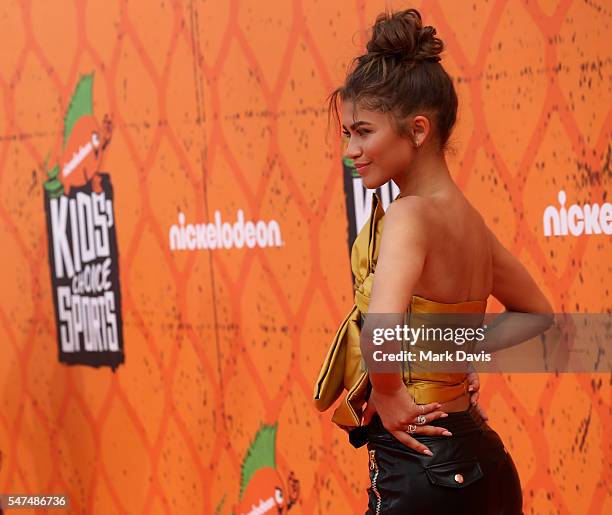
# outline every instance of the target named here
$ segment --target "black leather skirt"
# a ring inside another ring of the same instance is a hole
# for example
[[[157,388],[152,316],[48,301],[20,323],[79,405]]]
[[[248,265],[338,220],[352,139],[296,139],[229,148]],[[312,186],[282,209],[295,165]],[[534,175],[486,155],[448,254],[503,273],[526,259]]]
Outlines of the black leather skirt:
[[[366,442],[369,454],[369,471],[371,484],[368,488],[368,509],[365,515],[436,515],[459,514],[482,515],[522,515],[522,495],[520,482],[515,465],[498,434],[483,420],[475,409],[450,414],[447,418],[435,420],[431,425],[443,427],[452,432],[452,436],[434,436],[412,435],[424,444],[434,453],[431,458],[405,446],[386,430],[376,413],[369,423],[350,435],[352,445],[359,447]]]

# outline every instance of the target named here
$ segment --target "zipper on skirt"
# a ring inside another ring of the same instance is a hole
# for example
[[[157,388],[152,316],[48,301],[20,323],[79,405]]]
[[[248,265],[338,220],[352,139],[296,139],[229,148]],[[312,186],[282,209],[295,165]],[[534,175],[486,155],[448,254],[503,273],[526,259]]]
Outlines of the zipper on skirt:
[[[377,488],[377,480],[379,471],[377,462],[376,461],[375,452],[377,452],[373,449],[369,451],[369,462],[370,470],[374,472],[372,476],[371,483],[371,487],[372,491],[376,497],[377,501],[376,502],[375,515],[380,515],[381,503],[382,501],[380,493]]]

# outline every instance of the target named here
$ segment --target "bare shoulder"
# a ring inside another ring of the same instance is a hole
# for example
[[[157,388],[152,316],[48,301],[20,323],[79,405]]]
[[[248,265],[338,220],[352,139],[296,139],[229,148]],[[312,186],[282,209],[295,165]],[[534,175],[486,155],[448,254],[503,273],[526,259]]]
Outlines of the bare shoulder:
[[[407,196],[396,200],[389,205],[385,215],[385,223],[383,233],[387,235],[387,244],[392,243],[410,247],[414,251],[420,250],[426,252],[430,245],[430,237],[432,233],[432,225],[436,216],[433,204],[429,199],[417,196]]]
[[[388,208],[385,215],[385,225],[400,225],[408,228],[412,227],[413,229],[426,227],[432,220],[436,212],[433,202],[429,199],[418,196],[407,196],[398,199],[391,203]]]
[[[467,207],[471,216],[473,216],[487,234],[487,238],[489,238],[488,234],[490,231],[484,218],[482,214],[470,201],[462,192],[460,197]]]

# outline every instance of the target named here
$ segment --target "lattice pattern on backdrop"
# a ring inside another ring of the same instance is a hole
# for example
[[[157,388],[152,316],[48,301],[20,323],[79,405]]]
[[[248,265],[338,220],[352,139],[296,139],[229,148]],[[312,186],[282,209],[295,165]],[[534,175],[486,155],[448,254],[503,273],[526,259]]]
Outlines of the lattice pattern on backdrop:
[[[300,482],[300,500],[294,513],[346,513],[364,511],[368,481],[364,448],[354,451],[325,415],[311,409],[312,383],[332,333],[350,303],[351,289],[338,148],[332,135],[326,140],[323,98],[341,79],[345,64],[366,42],[361,32],[383,8],[383,2],[294,0],[290,2],[230,1],[226,2],[28,1],[5,2],[0,10],[4,49],[0,54],[0,220],[2,304],[0,308],[1,369],[4,385],[0,408],[0,491],[70,493],[74,513],[228,513],[239,494],[241,462],[260,424],[278,422],[275,465],[283,479],[292,470]],[[574,202],[603,202],[610,178],[610,133],[612,125],[609,35],[611,12],[606,2],[509,0],[462,2],[435,0],[413,3],[449,46],[444,62],[456,80],[462,104],[452,165],[457,181],[501,239],[523,260],[560,310],[600,312],[610,308],[609,267],[610,239],[603,236],[543,239],[540,214],[563,187]],[[60,136],[64,111],[80,74],[95,72],[94,109],[97,118],[110,113],[116,128],[105,164],[114,184],[127,362],[116,372],[58,365],[42,197],[43,161]],[[595,375],[533,376],[504,375],[484,378],[482,402],[516,459],[524,484],[526,513],[610,513],[609,378]],[[231,219],[239,207],[252,219],[279,219],[285,246],[280,248],[171,254],[166,234],[182,210],[189,221],[208,221],[216,209]]]

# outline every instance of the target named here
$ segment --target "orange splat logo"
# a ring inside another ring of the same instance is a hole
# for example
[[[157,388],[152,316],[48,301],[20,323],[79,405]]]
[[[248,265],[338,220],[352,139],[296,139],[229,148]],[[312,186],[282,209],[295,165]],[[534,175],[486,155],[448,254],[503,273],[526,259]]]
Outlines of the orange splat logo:
[[[277,423],[270,425],[263,424],[255,436],[244,458],[241,469],[241,485],[239,499],[233,506],[231,515],[256,515],[271,514],[278,515],[287,514],[299,499],[299,482],[295,477],[293,472],[289,472],[286,483],[282,478],[276,467],[275,456]],[[221,514],[224,498],[217,506],[215,513]]]
[[[288,491],[278,472],[273,467],[265,467],[256,471],[249,482],[242,499],[236,506],[234,510],[234,515],[251,515],[268,513],[275,514],[286,514],[292,506],[297,500],[299,492],[299,483],[291,473],[288,479],[289,489]]]

